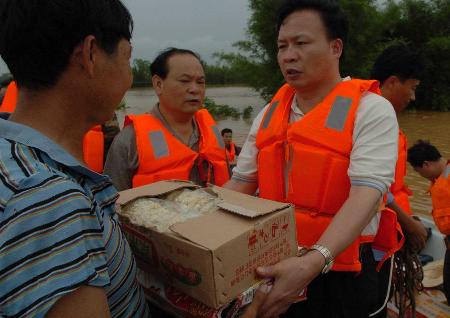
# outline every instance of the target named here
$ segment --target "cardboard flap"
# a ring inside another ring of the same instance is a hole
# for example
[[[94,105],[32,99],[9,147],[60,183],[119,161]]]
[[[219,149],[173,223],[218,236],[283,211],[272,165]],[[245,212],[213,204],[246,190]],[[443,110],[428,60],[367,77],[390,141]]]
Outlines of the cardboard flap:
[[[201,187],[189,181],[177,180],[166,180],[157,182],[147,185],[139,187],[126,190],[119,192],[119,197],[115,203],[122,206],[138,198],[145,197],[153,197],[166,194],[179,189],[185,188],[196,189]]]
[[[281,210],[290,206],[290,203],[283,203],[264,199],[233,191],[228,189],[215,186],[212,186],[212,190],[217,194],[222,201],[217,205],[221,208],[227,211],[235,213],[246,217],[253,218],[261,216],[277,211]]]
[[[245,218],[225,212],[219,211],[180,223],[174,224],[170,228],[173,232],[190,241],[211,250],[214,250],[238,236],[254,227],[254,223]]]

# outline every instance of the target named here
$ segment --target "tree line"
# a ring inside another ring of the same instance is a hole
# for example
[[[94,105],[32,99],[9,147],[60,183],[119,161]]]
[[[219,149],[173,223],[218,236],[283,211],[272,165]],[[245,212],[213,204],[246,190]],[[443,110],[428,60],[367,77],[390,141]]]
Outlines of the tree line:
[[[397,43],[408,44],[421,53],[425,64],[425,72],[416,94],[416,102],[412,103],[411,108],[427,110],[450,111],[450,0],[387,0],[382,3],[378,0],[339,0],[348,17],[349,23],[349,37],[341,64],[341,75],[362,78],[369,78],[372,66],[376,58],[387,46]],[[268,101],[284,81],[277,63],[276,24],[278,8],[282,0],[248,0],[251,13],[247,28],[247,39],[234,44],[237,53],[218,52],[214,55],[217,61],[215,65],[204,64],[207,83],[226,85],[243,84],[254,88]],[[133,64],[134,86],[150,86],[150,62],[137,58]]]
[[[378,0],[339,0],[349,19],[349,40],[344,50],[344,55],[341,65],[342,75],[363,78],[369,78],[371,68],[376,58],[387,46],[400,42],[410,45],[422,54],[425,64],[425,72],[418,89],[416,102],[412,104],[412,108],[428,110],[450,111],[450,0],[387,0],[382,3]],[[250,9],[252,13],[248,25],[247,40],[235,43],[239,53],[218,53],[219,60],[227,66],[234,69],[238,69],[246,84],[257,89],[266,100],[270,99],[283,82],[283,78],[279,70],[276,58],[277,52],[276,40],[277,36],[276,24],[278,8],[281,0],[249,0]]]
[[[248,83],[240,71],[238,65],[232,64],[225,62],[219,62],[214,65],[212,65],[202,61],[203,64],[208,85],[234,85],[238,84],[249,85]],[[151,62],[143,59],[135,59],[132,66],[133,78],[133,87],[146,87],[150,86],[151,77],[150,68]],[[219,58],[218,53],[217,56]]]

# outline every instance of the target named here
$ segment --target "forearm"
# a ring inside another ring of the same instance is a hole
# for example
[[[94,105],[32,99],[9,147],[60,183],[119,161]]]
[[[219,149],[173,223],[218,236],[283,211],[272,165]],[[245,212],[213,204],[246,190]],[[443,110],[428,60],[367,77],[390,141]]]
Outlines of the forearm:
[[[47,314],[45,318],[57,318],[61,317],[70,318],[88,318],[92,317],[103,318],[110,318],[111,316],[105,291],[101,288],[83,285],[74,291],[60,298],[50,310]]]
[[[392,201],[391,203],[387,205],[387,207],[394,211],[397,215],[397,219],[403,229],[407,229],[411,227],[411,223],[415,221],[405,212],[397,205],[395,201]]]
[[[381,197],[381,193],[376,189],[364,186],[352,186],[350,192],[349,197],[335,216],[330,224],[317,243],[326,247],[330,250],[333,256],[340,254],[346,248],[359,236],[367,225],[377,212]]]
[[[403,231],[407,238],[406,242],[413,250],[418,251],[424,248],[425,246],[428,234],[426,229],[424,225],[418,220],[406,213],[401,207],[397,205],[395,201],[391,201],[387,206],[391,209],[396,212],[398,222],[399,222]]]
[[[255,193],[257,189],[257,183],[254,183],[242,181],[232,178],[227,183],[222,186],[226,188],[239,192],[251,195],[255,194]]]

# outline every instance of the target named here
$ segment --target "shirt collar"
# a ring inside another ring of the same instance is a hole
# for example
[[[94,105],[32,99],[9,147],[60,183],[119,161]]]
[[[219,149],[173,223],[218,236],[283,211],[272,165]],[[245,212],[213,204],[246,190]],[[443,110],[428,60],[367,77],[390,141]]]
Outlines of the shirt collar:
[[[303,116],[304,116],[304,114],[300,109],[298,106],[297,101],[294,94],[294,96],[293,100],[291,104],[291,108],[292,112],[293,112],[298,115]],[[342,78],[342,81],[346,81],[351,80],[351,77],[349,76]]]
[[[163,126],[174,136],[181,142],[183,143],[183,138],[175,131],[173,129],[166,120],[162,114],[159,107],[160,103],[156,103],[150,113],[152,115],[162,122]],[[199,140],[199,130],[198,125],[195,119],[193,118],[192,122],[193,128],[193,132],[189,139],[188,145],[191,149],[195,144],[197,144]]]
[[[9,113],[0,113],[0,138],[11,140],[28,146],[39,150],[45,153],[53,160],[63,165],[71,168],[79,173],[87,176],[93,179],[104,179],[105,177],[87,168],[63,148],[59,145],[38,131],[28,126],[17,123],[7,120],[9,117]]]

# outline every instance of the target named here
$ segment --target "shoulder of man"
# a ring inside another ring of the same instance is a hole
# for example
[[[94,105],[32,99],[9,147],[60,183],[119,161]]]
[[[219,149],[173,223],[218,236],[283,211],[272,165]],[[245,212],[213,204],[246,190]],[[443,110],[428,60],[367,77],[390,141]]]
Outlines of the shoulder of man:
[[[77,181],[72,177],[55,168],[51,164],[43,161],[41,152],[26,145],[4,139],[0,139],[0,201],[4,207],[11,198],[16,198],[25,194],[24,198],[31,198],[34,193],[47,189],[55,193],[59,192],[63,188],[55,187],[56,183],[64,183],[80,192],[85,191]]]
[[[22,176],[18,178],[19,172],[15,172],[6,185],[4,177],[0,182],[0,231],[2,235],[2,260],[0,264],[0,272],[3,272],[4,288],[0,288],[0,298],[5,300],[2,304],[2,311],[8,316],[19,315],[44,316],[51,306],[62,296],[69,293],[82,284],[106,287],[110,282],[106,267],[106,254],[103,234],[102,221],[91,195],[74,178],[52,169],[39,168],[29,176],[24,171],[29,168],[22,167]],[[14,167],[10,162],[9,167]]]
[[[114,143],[118,143],[125,146],[132,146],[132,144],[135,144],[136,133],[135,132],[134,125],[130,124],[126,126],[115,136],[114,141]]]
[[[363,116],[357,116],[363,119],[369,120],[374,118],[367,118],[369,115],[387,119],[388,120],[397,122],[397,117],[394,109],[391,103],[387,99],[380,95],[375,93],[369,92],[365,92],[361,98],[360,105],[357,113],[363,114]]]

